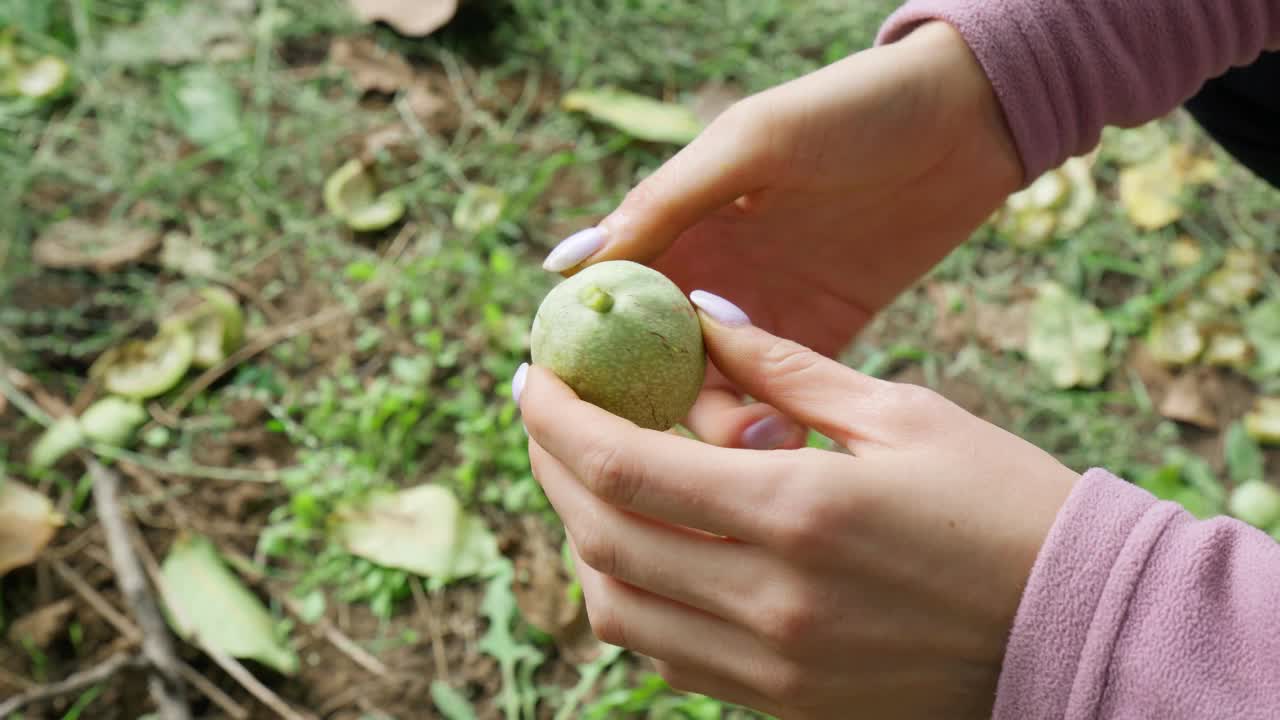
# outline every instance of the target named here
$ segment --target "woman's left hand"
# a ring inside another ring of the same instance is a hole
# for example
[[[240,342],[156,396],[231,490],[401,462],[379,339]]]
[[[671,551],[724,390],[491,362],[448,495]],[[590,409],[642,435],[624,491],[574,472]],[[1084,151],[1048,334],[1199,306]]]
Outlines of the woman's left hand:
[[[925,388],[873,379],[808,349],[760,330],[713,298],[700,313],[710,360],[746,393],[846,447],[852,454],[811,449],[765,451],[719,447],[670,433],[646,430],[581,400],[552,373],[534,365],[512,383],[528,430],[532,469],[567,528],[594,633],[602,640],[653,658],[670,685],[788,718],[869,717],[990,718],[1007,636],[1034,560],[1078,476],[1046,453],[965,411]]]

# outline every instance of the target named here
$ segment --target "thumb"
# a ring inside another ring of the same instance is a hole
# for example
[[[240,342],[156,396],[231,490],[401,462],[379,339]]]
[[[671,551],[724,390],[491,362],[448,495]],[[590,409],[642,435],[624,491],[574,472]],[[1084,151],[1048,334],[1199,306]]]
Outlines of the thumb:
[[[768,145],[755,114],[743,108],[742,102],[722,113],[690,143],[630,190],[619,206],[596,226],[574,234],[555,247],[543,263],[544,269],[570,275],[588,265],[609,260],[625,259],[647,264],[659,256],[693,225],[740,198],[759,189]]]
[[[858,417],[878,417],[893,401],[894,383],[873,378],[791,340],[779,337],[752,325],[746,314],[730,301],[702,290],[695,290],[689,297],[699,311],[707,353],[717,369],[741,391],[843,445],[847,445],[881,434],[873,428],[864,428]]]

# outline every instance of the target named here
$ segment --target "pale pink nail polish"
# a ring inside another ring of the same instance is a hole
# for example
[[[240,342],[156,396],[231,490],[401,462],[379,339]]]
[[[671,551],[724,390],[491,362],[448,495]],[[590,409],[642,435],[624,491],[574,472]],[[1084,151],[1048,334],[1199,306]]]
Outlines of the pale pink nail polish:
[[[693,304],[705,312],[718,322],[731,327],[737,327],[749,325],[751,321],[744,311],[726,299],[702,290],[695,290],[690,295],[690,299]]]
[[[601,227],[591,227],[575,233],[559,243],[548,255],[542,266],[546,270],[553,272],[559,272],[574,267],[599,250],[607,243],[607,233]]]
[[[795,425],[789,420],[779,415],[770,415],[749,426],[742,434],[743,443],[747,448],[762,450],[773,450],[784,444],[794,431]]]
[[[511,392],[513,401],[518,404],[524,387],[529,364],[527,362],[521,364],[513,376],[511,383]]]

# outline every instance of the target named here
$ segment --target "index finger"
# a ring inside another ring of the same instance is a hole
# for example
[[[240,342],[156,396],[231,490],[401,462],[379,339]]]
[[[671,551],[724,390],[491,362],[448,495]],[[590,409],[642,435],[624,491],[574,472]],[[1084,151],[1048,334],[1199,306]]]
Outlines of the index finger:
[[[612,505],[654,519],[749,542],[761,542],[771,536],[767,508],[777,507],[775,500],[787,482],[793,482],[783,451],[763,451],[717,447],[671,433],[643,428],[578,398],[559,378],[544,368],[530,365],[518,401],[528,433],[540,446],[567,466],[591,492]]]

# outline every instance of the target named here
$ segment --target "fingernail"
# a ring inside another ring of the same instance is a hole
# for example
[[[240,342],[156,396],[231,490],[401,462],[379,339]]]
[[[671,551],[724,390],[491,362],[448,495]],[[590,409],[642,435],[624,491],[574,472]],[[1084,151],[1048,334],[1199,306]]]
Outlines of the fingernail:
[[[523,390],[529,365],[526,361],[520,365],[513,377],[511,383],[512,400],[518,404]]]
[[[695,290],[690,295],[690,301],[720,323],[733,327],[745,326],[750,324],[750,319],[739,307],[721,297],[702,290]]]
[[[575,266],[596,252],[605,245],[607,234],[601,227],[591,227],[575,233],[559,243],[549,254],[544,261],[542,267],[546,270],[553,272],[560,272]]]
[[[790,437],[794,430],[794,424],[789,420],[779,415],[771,415],[756,422],[744,430],[742,438],[745,446],[752,449],[769,450],[778,448]]]

